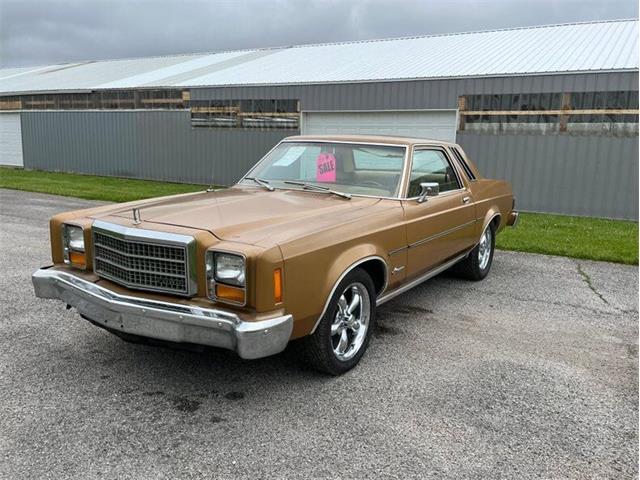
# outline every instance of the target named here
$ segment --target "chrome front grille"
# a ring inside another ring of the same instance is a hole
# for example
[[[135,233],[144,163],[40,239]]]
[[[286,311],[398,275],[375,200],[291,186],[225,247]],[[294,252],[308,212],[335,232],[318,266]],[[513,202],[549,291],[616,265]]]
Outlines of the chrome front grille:
[[[190,252],[195,245],[192,237],[124,227],[119,225],[96,221],[92,229],[93,235],[93,261],[94,271],[97,275],[129,288],[185,295],[196,294],[195,271],[191,271],[189,262]]]

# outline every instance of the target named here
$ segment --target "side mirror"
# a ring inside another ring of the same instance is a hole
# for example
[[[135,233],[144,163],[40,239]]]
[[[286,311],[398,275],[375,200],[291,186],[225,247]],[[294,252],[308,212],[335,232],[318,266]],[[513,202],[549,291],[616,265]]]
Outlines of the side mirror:
[[[424,182],[420,183],[421,191],[419,198],[417,199],[418,203],[422,203],[426,201],[428,197],[439,196],[439,184],[435,182]]]

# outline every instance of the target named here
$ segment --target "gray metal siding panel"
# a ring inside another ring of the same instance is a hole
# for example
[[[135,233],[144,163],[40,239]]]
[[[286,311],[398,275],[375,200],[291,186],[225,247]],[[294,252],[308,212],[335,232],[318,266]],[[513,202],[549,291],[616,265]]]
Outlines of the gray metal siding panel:
[[[207,129],[191,127],[189,111],[142,111],[114,112],[82,111],[78,112],[23,112],[22,119],[25,140],[23,148],[26,168],[112,176],[208,184],[211,180],[213,167],[213,183],[227,185],[235,183],[257,160],[282,138],[298,133],[294,130]]]
[[[445,109],[456,108],[458,96],[476,94],[564,92],[598,90],[606,91],[627,90],[638,90],[638,72],[627,72],[625,73],[602,73],[481,78],[465,79],[405,81],[343,84],[287,86],[195,88],[191,90],[191,98],[195,100],[248,98],[284,99],[292,98],[301,100],[301,110],[353,110],[398,109]]]
[[[505,179],[511,182],[520,209],[526,211],[547,212],[574,215],[629,219],[638,220],[638,138],[624,138],[597,136],[539,135],[491,135],[468,132],[459,132],[458,142],[476,163],[484,176],[494,178]]]

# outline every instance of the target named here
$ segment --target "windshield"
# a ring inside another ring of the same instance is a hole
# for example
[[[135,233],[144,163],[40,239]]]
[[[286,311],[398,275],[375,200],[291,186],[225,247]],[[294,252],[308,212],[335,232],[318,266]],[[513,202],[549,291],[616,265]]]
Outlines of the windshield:
[[[352,194],[391,197],[397,196],[403,168],[406,146],[384,146],[322,142],[285,142],[280,144],[249,172],[247,177],[261,180],[276,188],[299,188],[285,182],[292,181],[325,187],[332,190]]]

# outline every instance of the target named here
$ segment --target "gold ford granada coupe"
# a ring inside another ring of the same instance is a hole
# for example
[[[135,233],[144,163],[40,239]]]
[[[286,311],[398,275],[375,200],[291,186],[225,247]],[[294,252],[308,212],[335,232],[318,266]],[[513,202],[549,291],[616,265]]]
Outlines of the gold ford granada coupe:
[[[395,137],[337,136],[289,136],[275,147],[232,188],[104,206],[57,215],[49,221],[53,264],[32,274],[37,297],[58,299],[77,310],[83,318],[129,341],[155,340],[228,348],[249,360],[281,352],[293,339],[311,366],[335,376],[355,367],[365,352],[374,328],[376,307],[452,266],[470,280],[482,280],[491,268],[496,234],[507,225],[515,225],[518,217],[509,183],[484,178],[458,145],[438,141]]]

